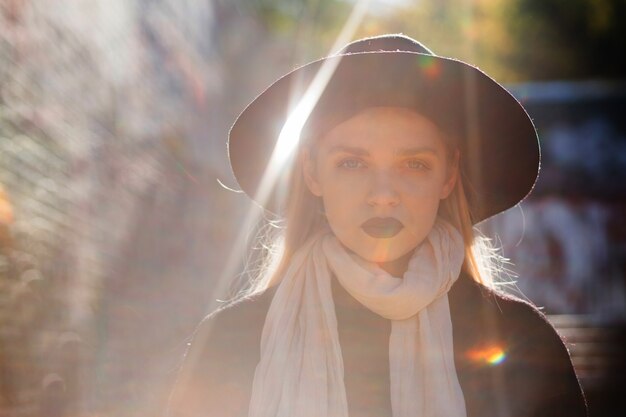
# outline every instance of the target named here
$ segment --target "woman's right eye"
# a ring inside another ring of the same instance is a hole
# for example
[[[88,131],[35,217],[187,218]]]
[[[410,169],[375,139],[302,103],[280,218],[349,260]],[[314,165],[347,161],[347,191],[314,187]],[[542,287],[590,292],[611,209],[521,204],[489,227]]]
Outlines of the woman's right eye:
[[[341,161],[338,165],[338,167],[342,168],[351,169],[359,169],[365,167],[365,165],[361,160],[352,158],[348,158]]]

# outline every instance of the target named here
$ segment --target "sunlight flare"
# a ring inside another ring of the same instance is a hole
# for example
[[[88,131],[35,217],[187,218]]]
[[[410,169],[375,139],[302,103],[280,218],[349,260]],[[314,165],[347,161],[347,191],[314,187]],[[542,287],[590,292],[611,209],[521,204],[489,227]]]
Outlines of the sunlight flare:
[[[496,345],[493,345],[482,348],[473,349],[468,352],[467,357],[473,362],[477,364],[500,365],[506,358],[506,353],[500,346]]]
[[[255,195],[255,200],[262,204],[269,198],[278,178],[289,169],[287,164],[292,161],[292,157],[300,139],[300,133],[303,127],[339,63],[339,60],[329,60],[323,64],[300,100],[291,106],[292,110],[282,128],[268,165]],[[213,293],[219,296],[223,296],[231,285],[233,278],[239,275],[237,271],[241,264],[242,255],[246,252],[250,233],[258,222],[263,213],[257,206],[252,206],[243,220],[229,257],[222,273],[217,280]],[[370,0],[359,0],[354,6],[347,20],[332,46],[329,55],[351,40],[367,11]],[[207,307],[207,314],[212,312],[224,302],[212,296],[212,300]],[[177,387],[185,387],[189,379],[189,375],[184,372],[180,373]],[[197,352],[190,352],[189,363],[196,363],[199,359]],[[208,337],[208,331],[198,337]],[[205,340],[197,340],[200,345],[204,344]]]

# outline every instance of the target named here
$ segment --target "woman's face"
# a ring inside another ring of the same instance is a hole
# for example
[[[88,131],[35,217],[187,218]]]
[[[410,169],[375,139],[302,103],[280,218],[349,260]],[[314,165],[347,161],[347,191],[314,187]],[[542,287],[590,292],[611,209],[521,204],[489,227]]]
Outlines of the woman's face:
[[[312,193],[322,198],[327,219],[332,231],[343,245],[366,260],[377,263],[396,275],[402,275],[413,250],[427,235],[433,226],[441,199],[446,198],[453,189],[457,174],[456,160],[449,162],[441,133],[434,124],[417,113],[407,109],[388,107],[378,107],[365,110],[335,127],[318,140],[315,151],[303,153],[303,171],[306,183]]]

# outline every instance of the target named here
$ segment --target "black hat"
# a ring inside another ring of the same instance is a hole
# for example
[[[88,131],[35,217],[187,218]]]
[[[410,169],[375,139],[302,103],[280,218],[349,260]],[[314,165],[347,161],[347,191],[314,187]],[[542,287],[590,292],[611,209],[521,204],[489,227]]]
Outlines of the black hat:
[[[539,143],[533,123],[520,103],[502,86],[479,69],[462,61],[437,56],[418,42],[404,35],[385,35],[351,42],[338,53],[295,69],[274,83],[246,107],[230,130],[228,148],[232,170],[242,190],[254,200],[259,186],[285,121],[324,63],[335,65],[334,71],[302,130],[302,137],[316,137],[368,107],[388,106],[412,108],[431,120],[455,142],[461,151],[461,169],[465,176],[465,184],[469,186],[468,201],[476,223],[516,205],[532,190],[538,174],[540,158]],[[267,200],[257,202],[273,213],[282,213],[274,191]]]

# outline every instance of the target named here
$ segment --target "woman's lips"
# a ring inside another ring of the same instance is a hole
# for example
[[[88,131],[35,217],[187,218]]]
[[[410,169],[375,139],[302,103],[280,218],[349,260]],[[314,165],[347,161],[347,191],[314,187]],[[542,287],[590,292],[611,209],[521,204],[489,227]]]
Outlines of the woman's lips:
[[[399,233],[404,226],[400,221],[394,218],[380,218],[376,217],[378,218],[373,218],[366,221],[361,226],[365,233],[375,238],[390,238],[394,236]]]

